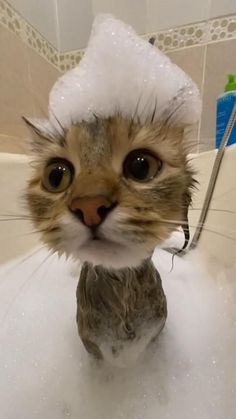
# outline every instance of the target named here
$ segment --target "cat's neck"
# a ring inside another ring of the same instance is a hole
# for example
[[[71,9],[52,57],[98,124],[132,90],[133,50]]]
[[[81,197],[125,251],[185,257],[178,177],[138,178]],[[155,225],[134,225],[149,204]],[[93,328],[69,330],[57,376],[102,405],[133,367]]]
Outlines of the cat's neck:
[[[127,277],[135,275],[139,275],[138,276],[144,272],[146,272],[151,268],[152,270],[154,266],[151,260],[151,258],[147,258],[140,263],[140,265],[133,267],[126,267],[117,269],[115,268],[109,267],[109,268],[102,265],[90,265],[89,263],[89,269],[95,272],[96,275],[100,277],[101,276],[109,277],[112,281],[112,279],[122,281],[127,280]]]
[[[148,279],[152,281],[155,276],[157,272],[150,258],[143,261],[139,266],[135,267],[129,267],[118,269],[108,268],[101,265],[93,266],[92,264],[85,262],[82,267],[80,278],[81,286],[84,286],[84,282],[86,281],[87,285],[96,282],[97,284],[104,285],[107,283],[121,286],[122,284],[126,286],[135,282],[143,282],[143,280],[148,281]]]

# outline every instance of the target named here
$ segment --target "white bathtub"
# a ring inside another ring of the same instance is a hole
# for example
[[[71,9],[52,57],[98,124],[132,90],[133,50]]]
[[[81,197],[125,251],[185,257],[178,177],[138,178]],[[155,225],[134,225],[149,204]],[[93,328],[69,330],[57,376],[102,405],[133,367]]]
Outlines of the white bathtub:
[[[22,235],[33,231],[33,227],[26,221],[0,222],[0,237],[1,243],[0,266],[0,413],[2,419],[157,419],[214,419],[235,419],[236,403],[236,359],[235,355],[236,339],[235,279],[236,233],[236,147],[231,146],[226,151],[205,227],[198,245],[199,250],[186,258],[175,258],[174,268],[171,274],[171,255],[161,251],[156,253],[154,259],[161,274],[167,298],[169,311],[167,323],[155,347],[145,353],[138,366],[125,370],[115,370],[107,366],[98,366],[90,362],[78,338],[75,320],[75,291],[78,278],[64,260],[48,259],[44,250],[25,260],[25,253],[32,253],[39,242],[35,234]],[[25,210],[21,208],[20,197],[30,170],[27,157],[0,153],[0,214],[22,214]],[[195,194],[193,208],[199,208],[190,212],[190,225],[196,226],[206,191],[215,155],[214,151],[194,156],[193,161],[199,183],[199,191]],[[191,226],[191,236],[195,229]],[[17,256],[19,261],[12,262]]]

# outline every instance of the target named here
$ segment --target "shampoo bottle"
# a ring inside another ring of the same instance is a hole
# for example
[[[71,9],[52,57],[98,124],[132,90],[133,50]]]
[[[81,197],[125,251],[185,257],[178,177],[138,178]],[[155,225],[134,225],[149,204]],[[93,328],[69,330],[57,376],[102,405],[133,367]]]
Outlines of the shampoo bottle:
[[[216,126],[216,148],[219,148],[225,132],[228,123],[235,104],[236,104],[236,75],[229,74],[228,78],[228,82],[225,87],[225,91],[224,94],[220,95],[217,100],[217,105]],[[236,124],[232,130],[227,146],[231,145],[236,143]]]

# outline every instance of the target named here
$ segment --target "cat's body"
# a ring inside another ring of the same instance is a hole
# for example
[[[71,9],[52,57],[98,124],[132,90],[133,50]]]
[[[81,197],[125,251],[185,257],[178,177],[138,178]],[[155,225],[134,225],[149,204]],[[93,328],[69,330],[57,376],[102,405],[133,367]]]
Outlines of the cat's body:
[[[77,290],[77,321],[79,334],[88,352],[98,359],[105,359],[121,368],[132,365],[152,340],[156,338],[164,326],[167,315],[167,307],[165,295],[162,287],[161,278],[150,260],[146,260],[139,268],[129,268],[117,270],[106,269],[101,266],[94,267],[86,262],[82,269]]]
[[[174,125],[174,107],[158,124],[150,121],[143,125],[134,121],[125,119],[118,115],[104,120],[97,118],[91,123],[83,123],[74,125],[62,135],[53,135],[44,128],[37,127],[33,145],[37,156],[33,175],[28,187],[26,198],[34,223],[41,233],[43,240],[52,251],[82,260],[84,264],[79,282],[77,295],[78,305],[77,319],[79,332],[86,349],[96,357],[123,367],[133,361],[158,334],[164,325],[167,313],[166,302],[159,275],[150,261],[155,246],[163,243],[178,226],[184,224],[186,211],[190,201],[193,180],[191,171],[188,166],[183,141],[183,128]]]

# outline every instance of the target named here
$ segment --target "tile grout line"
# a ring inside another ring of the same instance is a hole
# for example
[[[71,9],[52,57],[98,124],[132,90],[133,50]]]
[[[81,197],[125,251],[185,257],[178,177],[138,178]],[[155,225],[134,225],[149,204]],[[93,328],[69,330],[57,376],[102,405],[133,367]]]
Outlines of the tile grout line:
[[[57,53],[59,57],[60,43],[60,28],[59,19],[58,4],[58,0],[54,0],[55,9],[56,17],[56,30],[57,44],[58,48],[57,49]]]
[[[204,89],[205,79],[206,68],[207,54],[207,47],[208,49],[207,43],[205,46],[204,44],[203,59],[203,68],[202,75],[201,88],[200,86],[201,92],[201,96],[203,102]],[[198,154],[200,151],[201,130],[202,122],[202,117],[201,117],[199,122],[198,131],[197,152]]]
[[[202,102],[203,102],[204,90],[205,80],[206,66],[207,58],[207,54],[208,46],[210,38],[210,25],[211,27],[210,21],[208,21],[206,27],[205,33],[204,35],[205,41],[203,44],[203,60],[202,77],[200,89],[201,93]],[[197,145],[198,143],[197,152],[199,153],[201,145],[200,143],[201,141],[201,134],[202,120],[202,116],[199,121],[198,130],[198,138]]]

